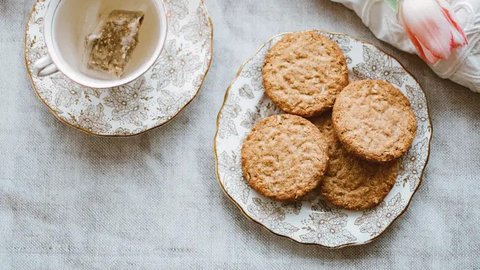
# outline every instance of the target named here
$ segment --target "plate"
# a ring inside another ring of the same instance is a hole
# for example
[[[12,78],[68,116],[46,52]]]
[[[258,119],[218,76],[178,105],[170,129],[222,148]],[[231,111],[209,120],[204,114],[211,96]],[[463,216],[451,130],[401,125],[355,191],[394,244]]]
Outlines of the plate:
[[[302,200],[294,203],[282,203],[273,201],[257,193],[247,185],[242,175],[240,152],[243,141],[256,122],[265,117],[280,113],[279,109],[269,100],[264,91],[261,72],[266,53],[284,34],[275,37],[262,46],[256,54],[242,66],[226,93],[225,99],[217,119],[217,130],[214,141],[214,150],[216,158],[216,170],[218,182],[225,193],[240,209],[246,216],[275,234],[286,237],[303,244],[312,244],[330,248],[337,248],[368,243],[385,231],[407,208],[422,179],[423,172],[428,160],[432,130],[426,97],[420,86],[413,76],[407,72],[396,59],[372,45],[343,34],[317,31],[338,43],[346,55],[349,70],[350,80],[367,79],[380,79],[388,81],[398,87],[409,99],[416,115],[418,124],[418,131],[412,147],[401,160],[400,171],[393,189],[379,206],[370,210],[362,211],[349,211],[336,208],[323,201],[321,197],[315,194],[310,194]]]
[[[195,98],[201,87],[211,64],[213,45],[213,32],[212,23],[205,6],[203,0],[165,0],[168,16],[169,30],[165,47],[160,57],[151,69],[142,76],[131,83],[118,87],[107,89],[99,89],[87,88],[75,83],[59,72],[49,77],[38,77],[33,74],[33,63],[48,52],[43,37],[43,20],[49,0],[44,1],[38,0],[34,6],[27,24],[25,34],[25,63],[34,91],[55,117],[64,123],[92,135],[107,136],[126,136],[137,135],[157,127],[161,126],[171,120]]]

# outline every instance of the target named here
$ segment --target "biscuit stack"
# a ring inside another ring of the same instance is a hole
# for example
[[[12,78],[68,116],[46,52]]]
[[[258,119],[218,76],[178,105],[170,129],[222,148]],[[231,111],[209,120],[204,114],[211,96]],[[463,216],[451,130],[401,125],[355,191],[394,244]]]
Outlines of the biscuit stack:
[[[416,118],[408,100],[400,91],[388,82],[376,80],[363,80],[349,83],[346,59],[342,51],[335,42],[315,31],[287,34],[273,46],[267,54],[262,72],[264,86],[267,95],[285,114],[271,116],[259,121],[245,140],[242,149],[242,170],[247,183],[258,192],[275,200],[284,201],[298,200],[308,193],[317,192],[333,205],[350,210],[358,210],[371,208],[379,204],[394,186],[399,168],[399,160],[410,148],[416,133]]]

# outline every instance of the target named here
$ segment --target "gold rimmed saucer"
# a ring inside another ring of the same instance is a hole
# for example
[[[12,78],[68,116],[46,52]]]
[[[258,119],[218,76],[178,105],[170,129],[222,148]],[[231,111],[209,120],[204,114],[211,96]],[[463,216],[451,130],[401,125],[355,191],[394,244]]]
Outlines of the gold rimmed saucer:
[[[349,211],[336,208],[324,202],[320,196],[312,194],[300,201],[293,203],[282,203],[273,201],[257,193],[247,185],[243,178],[240,157],[242,143],[257,121],[270,115],[277,114],[281,111],[266,97],[262,83],[262,68],[265,56],[272,45],[281,38],[284,34],[275,37],[262,46],[258,52],[241,67],[226,93],[224,102],[217,118],[217,130],[214,141],[214,152],[216,159],[216,174],[220,186],[229,199],[241,210],[244,215],[273,233],[303,244],[317,245],[329,248],[338,248],[369,243],[378,237],[398,218],[406,211],[422,180],[423,172],[428,162],[432,132],[432,127],[426,97],[421,87],[414,77],[394,58],[373,45],[342,34],[317,31],[338,43],[346,55],[351,80],[362,79],[380,79],[388,81],[397,86],[407,97],[411,103],[417,118],[418,130],[412,148],[401,160],[401,167],[394,188],[380,205],[368,211]]]
[[[27,24],[25,32],[25,64],[35,93],[57,119],[66,124],[91,135],[118,137],[137,135],[163,125],[171,120],[193,100],[199,92],[212,62],[213,50],[213,25],[203,0],[166,0],[169,29],[167,40],[163,52],[153,67],[142,76],[131,83],[118,87],[107,89],[100,89],[88,88],[75,83],[60,73],[45,77],[34,76],[33,63],[48,52],[43,37],[43,20],[49,0],[37,2],[34,6]]]

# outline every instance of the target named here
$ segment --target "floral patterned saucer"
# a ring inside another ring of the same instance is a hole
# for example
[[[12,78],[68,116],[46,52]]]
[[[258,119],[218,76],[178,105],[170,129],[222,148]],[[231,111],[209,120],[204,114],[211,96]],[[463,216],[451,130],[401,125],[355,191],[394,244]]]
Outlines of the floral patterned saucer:
[[[227,91],[224,103],[217,120],[217,132],[215,138],[215,152],[217,164],[217,179],[224,192],[241,210],[247,217],[260,224],[275,234],[289,238],[300,243],[318,245],[331,248],[335,248],[368,243],[377,237],[406,210],[421,181],[423,172],[428,160],[432,131],[426,97],[419,84],[402,66],[399,62],[376,47],[343,34],[320,32],[337,42],[346,54],[351,80],[366,78],[387,80],[398,87],[409,99],[416,114],[418,122],[418,131],[412,147],[406,156],[402,158],[401,169],[394,187],[384,201],[376,208],[366,211],[348,211],[336,208],[326,203],[317,195],[311,194],[302,200],[294,203],[281,203],[270,200],[257,193],[248,186],[243,178],[240,159],[240,151],[243,140],[257,121],[263,118],[280,112],[276,107],[264,94],[261,71],[265,55],[271,46],[283,36],[278,36],[269,41],[243,66]]]
[[[49,109],[59,120],[88,134],[104,136],[127,136],[136,135],[162,125],[171,120],[195,98],[201,87],[211,64],[213,45],[213,28],[203,0],[164,0],[168,14],[169,30],[166,45],[161,55],[153,67],[141,77],[135,81],[126,85],[109,89],[94,89],[84,87],[73,82],[62,74],[58,73],[48,77],[38,77],[33,74],[33,63],[48,52],[43,37],[43,20],[49,0],[38,0],[34,7],[27,24],[25,35],[25,60],[28,73],[34,90],[38,96]]]

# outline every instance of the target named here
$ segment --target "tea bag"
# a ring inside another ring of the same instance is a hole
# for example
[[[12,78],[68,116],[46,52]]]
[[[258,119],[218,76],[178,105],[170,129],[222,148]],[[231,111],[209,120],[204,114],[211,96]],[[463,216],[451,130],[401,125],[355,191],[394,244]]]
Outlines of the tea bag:
[[[120,77],[122,76],[135,48],[138,43],[139,30],[143,21],[144,16],[143,12],[120,10],[113,10],[101,25],[99,32],[91,34],[87,37],[87,53],[88,57],[87,66],[91,69],[108,73]]]

